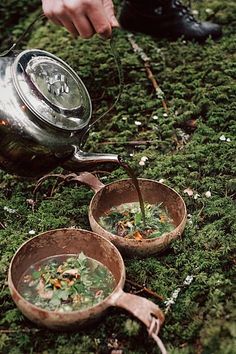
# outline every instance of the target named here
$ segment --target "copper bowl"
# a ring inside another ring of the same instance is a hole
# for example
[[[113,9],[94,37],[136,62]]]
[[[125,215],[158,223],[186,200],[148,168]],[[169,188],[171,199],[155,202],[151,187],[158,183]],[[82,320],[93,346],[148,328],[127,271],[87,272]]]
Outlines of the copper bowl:
[[[138,240],[125,238],[111,233],[104,229],[99,223],[100,217],[105,215],[112,208],[120,205],[124,203],[138,202],[138,195],[131,179],[127,179],[121,180],[105,185],[96,177],[89,173],[85,172],[75,177],[74,180],[90,187],[95,193],[90,203],[89,210],[89,219],[91,227],[93,231],[111,241],[120,251],[125,256],[129,255],[133,256],[144,257],[161,252],[167,248],[173,241],[181,236],[185,228],[187,217],[187,212],[185,203],[182,197],[173,189],[162,183],[152,180],[139,178],[138,180],[144,201],[151,204],[157,204],[161,203],[167,209],[168,213],[173,221],[175,228],[170,232],[165,232],[161,237]]]
[[[8,282],[11,295],[15,303],[22,313],[30,320],[40,326],[45,326],[52,329],[62,330],[82,327],[92,323],[103,315],[109,307],[116,306],[125,309],[145,324],[150,334],[155,340],[160,327],[164,320],[164,315],[157,305],[147,299],[132,294],[126,293],[122,290],[125,282],[125,269],[123,260],[117,248],[109,241],[105,238],[95,233],[79,229],[58,229],[48,231],[40,234],[32,238],[23,244],[17,251],[11,261],[8,276]],[[87,256],[99,261],[111,271],[115,279],[115,287],[111,294],[102,301],[94,306],[84,310],[67,312],[49,311],[36,306],[29,302],[21,296],[18,290],[20,280],[25,271],[32,265],[48,257],[60,255],[78,254],[82,251]]]

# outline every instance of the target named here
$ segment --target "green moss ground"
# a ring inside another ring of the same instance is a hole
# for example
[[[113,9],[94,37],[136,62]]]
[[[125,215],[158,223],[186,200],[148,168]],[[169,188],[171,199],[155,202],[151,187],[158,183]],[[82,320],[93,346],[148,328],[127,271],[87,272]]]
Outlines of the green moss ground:
[[[223,38],[216,43],[210,40],[204,45],[193,43],[158,41],[143,35],[136,35],[135,40],[151,59],[153,72],[166,96],[169,112],[166,117],[160,101],[156,99],[151,83],[146,76],[143,64],[133,51],[128,41],[126,31],[115,31],[114,41],[122,63],[124,74],[124,90],[118,105],[110,114],[94,127],[86,144],[86,150],[104,152],[117,152],[127,159],[135,169],[138,176],[160,180],[177,190],[184,198],[188,209],[189,219],[183,237],[171,245],[170,249],[163,254],[140,260],[131,258],[125,260],[128,278],[153,290],[167,298],[182,284],[188,274],[194,277],[190,285],[182,289],[175,303],[168,312],[161,336],[171,354],[207,353],[234,354],[236,349],[235,304],[235,206],[236,181],[235,176],[235,143],[236,43],[235,30],[236,6],[234,0],[193,1],[193,7],[199,10],[199,18],[213,20],[222,24],[224,33]],[[0,353],[31,353],[50,354],[109,353],[116,340],[123,353],[158,353],[155,343],[147,337],[147,331],[126,313],[113,308],[96,327],[71,334],[60,334],[37,328],[22,316],[11,299],[7,285],[7,270],[13,254],[22,243],[31,237],[29,231],[34,230],[36,234],[54,228],[75,226],[89,229],[87,211],[92,192],[82,186],[66,185],[56,191],[52,198],[47,197],[55,182],[49,181],[43,185],[34,213],[29,204],[36,181],[24,181],[0,171],[0,248],[1,252],[0,269]],[[94,119],[114,102],[118,92],[117,71],[108,44],[98,38],[90,40],[74,40],[62,29],[48,23],[38,25],[25,45],[30,48],[39,48],[50,51],[63,59],[77,71],[86,84],[94,103]],[[104,183],[126,177],[123,169],[119,169],[102,177]],[[13,37],[17,37],[35,14],[31,15],[12,27]],[[1,5],[1,11],[14,11],[14,1]],[[136,146],[128,143],[135,140],[152,142]],[[141,156],[148,156],[146,166],[139,166]],[[165,311],[165,303],[149,298],[155,302]],[[195,195],[190,196],[183,191],[189,187]],[[189,128],[189,121],[196,123],[196,128]],[[206,191],[212,192],[210,198],[205,195]],[[142,122],[140,126],[135,125],[135,121]],[[222,140],[222,136],[229,140]]]

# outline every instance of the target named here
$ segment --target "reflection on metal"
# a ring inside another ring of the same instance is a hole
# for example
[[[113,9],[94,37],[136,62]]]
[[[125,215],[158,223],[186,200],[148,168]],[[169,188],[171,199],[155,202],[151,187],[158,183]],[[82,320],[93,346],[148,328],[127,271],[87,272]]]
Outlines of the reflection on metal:
[[[55,77],[48,77],[48,75],[47,74],[46,80],[47,84],[48,92],[52,93],[57,96],[59,96],[63,94],[64,93],[68,94],[70,90],[68,84],[67,85],[67,80],[64,75],[60,74],[60,75],[57,74],[53,76]]]
[[[118,164],[118,155],[85,153],[81,149],[81,140],[90,122],[92,111],[91,101],[85,85],[80,78],[65,62],[48,52],[35,49],[21,52],[10,52],[6,55],[0,57],[0,87],[1,91],[0,102],[0,168],[10,173],[27,177],[37,177],[49,172],[58,166],[64,166],[75,171],[91,170],[96,169],[98,164],[114,163]]]

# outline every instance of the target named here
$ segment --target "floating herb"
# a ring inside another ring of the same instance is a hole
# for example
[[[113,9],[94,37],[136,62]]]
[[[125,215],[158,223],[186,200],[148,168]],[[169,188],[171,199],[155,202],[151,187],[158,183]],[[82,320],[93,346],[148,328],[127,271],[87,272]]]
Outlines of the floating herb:
[[[172,231],[175,227],[172,220],[165,209],[161,204],[151,204],[145,203],[144,207],[145,211],[145,226],[142,221],[142,217],[138,201],[133,203],[126,203],[119,206],[111,208],[109,212],[104,216],[100,217],[99,222],[102,227],[108,231],[116,235],[126,238],[135,239],[140,241],[144,238],[153,238],[160,237],[163,233]]]
[[[97,261],[85,256],[82,252],[78,255],[66,255],[50,257],[32,265],[23,275],[20,279],[18,289],[21,295],[28,301],[41,308],[52,311],[57,311],[62,312],[83,310],[87,308],[91,307],[105,299],[113,290],[115,283],[112,273],[103,265]]]

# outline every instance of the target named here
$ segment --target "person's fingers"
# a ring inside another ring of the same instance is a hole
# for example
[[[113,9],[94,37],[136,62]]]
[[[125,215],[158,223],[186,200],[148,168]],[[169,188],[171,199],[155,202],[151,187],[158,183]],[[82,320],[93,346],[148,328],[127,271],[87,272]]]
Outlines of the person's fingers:
[[[54,4],[54,7],[52,1],[44,0],[42,0],[42,8],[44,13],[46,17],[56,24],[64,27],[74,36],[72,37],[77,37],[79,34],[77,30],[72,22],[64,10],[63,4],[61,0],[57,0],[56,7]]]
[[[103,3],[104,8],[107,18],[109,21],[111,26],[114,27],[119,27],[119,24],[117,19],[116,19],[114,6],[112,1],[110,0],[104,0]]]
[[[54,23],[58,25],[63,26],[63,25],[58,18],[56,18],[53,12],[53,5],[51,1],[43,0],[42,1],[42,9],[44,13],[45,16]]]
[[[87,17],[83,15],[72,16],[73,23],[77,31],[81,37],[81,38],[85,39],[89,39],[90,38],[94,35],[95,31],[94,28]]]
[[[86,0],[58,0],[54,2],[50,0],[42,0],[44,14],[52,21],[57,24],[62,25],[74,36],[80,35],[83,38],[91,38],[95,32],[105,38],[110,38],[112,34],[112,27],[117,27],[119,25],[115,17],[112,0],[96,0],[92,1]]]
[[[99,34],[104,37],[110,37],[112,32],[111,25],[107,18],[104,8],[102,0],[84,1],[79,2],[81,3],[77,3],[77,1],[64,1],[64,5],[67,11],[72,19],[75,26],[83,38],[90,38],[95,32]]]
[[[55,24],[60,26],[64,26],[63,23],[54,17],[51,17],[47,16],[47,18]]]
[[[105,13],[104,8],[101,8],[100,7],[93,9],[94,10],[89,13],[89,19],[92,24],[94,28],[96,33],[105,38],[110,38],[112,34],[112,28],[110,23],[107,18]]]
[[[71,33],[73,37],[77,37],[79,34],[80,36],[80,34],[75,26],[69,17],[64,14],[60,16],[60,20],[59,20],[64,27]]]

